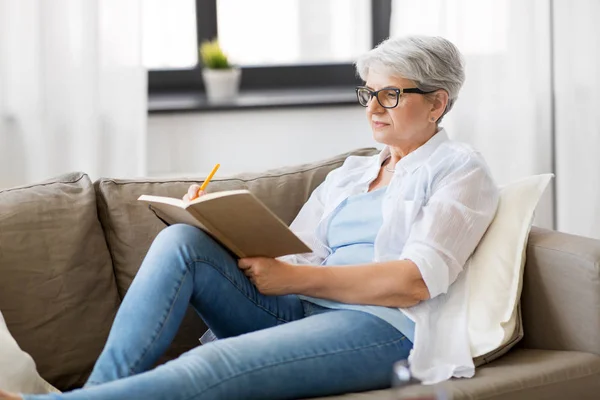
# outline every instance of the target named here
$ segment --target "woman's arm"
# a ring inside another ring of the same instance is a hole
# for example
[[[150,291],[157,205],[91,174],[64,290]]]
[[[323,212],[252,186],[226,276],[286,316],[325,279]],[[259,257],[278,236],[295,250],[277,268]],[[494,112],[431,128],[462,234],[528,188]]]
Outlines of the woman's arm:
[[[429,293],[416,264],[409,260],[399,260],[357,265],[339,266],[295,266],[296,274],[295,280],[297,294],[354,304],[376,305],[389,307],[404,308],[413,306],[429,298]]]
[[[295,265],[276,259],[263,257],[241,258],[238,265],[263,295],[276,295],[299,294],[352,304],[377,305],[391,307],[410,307],[429,298],[429,293],[417,267],[414,263],[408,260],[389,261],[356,265],[336,266],[304,265]]]

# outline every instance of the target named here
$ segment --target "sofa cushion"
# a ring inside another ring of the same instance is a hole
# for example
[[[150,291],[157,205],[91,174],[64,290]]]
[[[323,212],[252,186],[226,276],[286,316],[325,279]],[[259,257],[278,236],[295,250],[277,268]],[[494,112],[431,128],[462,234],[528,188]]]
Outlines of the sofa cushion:
[[[98,215],[103,226],[114,264],[118,287],[121,297],[125,294],[154,238],[166,226],[148,209],[148,205],[136,200],[141,194],[176,197],[182,197],[191,184],[204,182],[202,177],[181,179],[153,179],[131,180],[101,179],[95,183],[98,199]],[[339,155],[323,161],[297,166],[285,167],[256,174],[247,173],[224,178],[216,176],[207,187],[207,192],[240,189],[249,189],[287,224],[291,222],[312,192],[324,179],[328,172],[340,166],[349,155],[371,155],[379,152],[373,148],[367,148]],[[189,309],[186,317],[166,358],[170,358],[199,344],[198,340],[206,328],[199,318]]]
[[[597,399],[600,392],[600,357],[590,353],[523,349],[514,349],[503,357],[478,369],[475,377],[468,379],[454,379],[443,384],[453,400],[483,399],[490,400],[556,400],[569,399],[588,400]],[[393,392],[389,389],[321,398],[313,400],[390,400]],[[409,398],[414,391],[409,385],[401,393]]]
[[[36,185],[0,190],[0,306],[9,329],[22,349],[32,356],[42,377],[61,390],[82,385],[104,345],[119,303],[112,266],[102,229],[97,217],[94,187],[86,174],[72,173]]]
[[[54,388],[44,380],[40,376],[36,369],[36,365],[31,356],[21,349],[8,330],[0,310],[0,388],[9,392],[22,393],[40,394],[56,392]]]
[[[525,336],[523,340],[525,347],[543,349],[584,351],[600,355],[600,240],[589,238],[538,228],[533,228],[529,240],[522,298],[522,307]]]

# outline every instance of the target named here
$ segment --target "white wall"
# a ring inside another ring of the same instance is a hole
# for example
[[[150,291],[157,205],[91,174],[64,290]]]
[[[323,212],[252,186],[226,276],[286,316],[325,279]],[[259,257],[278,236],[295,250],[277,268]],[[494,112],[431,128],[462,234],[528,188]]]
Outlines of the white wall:
[[[197,175],[210,171],[215,163],[221,163],[220,175],[259,171],[267,169],[319,160],[361,147],[379,146],[372,138],[364,110],[358,106],[337,106],[333,107],[208,112],[188,114],[150,115],[148,126],[148,172],[150,176],[179,175]]]

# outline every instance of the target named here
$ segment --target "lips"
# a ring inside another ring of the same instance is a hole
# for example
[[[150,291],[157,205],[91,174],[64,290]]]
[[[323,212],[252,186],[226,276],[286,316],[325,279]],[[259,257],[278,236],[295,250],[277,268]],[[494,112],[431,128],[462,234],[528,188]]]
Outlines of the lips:
[[[389,125],[389,124],[377,121],[374,121],[372,122],[374,127],[379,128]]]

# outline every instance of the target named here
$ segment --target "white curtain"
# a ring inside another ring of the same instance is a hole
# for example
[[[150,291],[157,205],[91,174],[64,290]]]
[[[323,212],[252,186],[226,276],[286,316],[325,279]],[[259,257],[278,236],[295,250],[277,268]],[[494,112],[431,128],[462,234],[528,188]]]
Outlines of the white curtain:
[[[466,60],[466,81],[455,107],[442,122],[452,138],[469,143],[482,152],[489,164],[496,181],[501,185],[531,174],[553,172],[551,137],[550,10],[549,0],[392,0],[391,35],[423,34],[444,36],[458,46]],[[553,226],[552,188],[548,188],[537,210],[536,225],[549,228]]]
[[[103,176],[118,177],[143,175],[145,171],[145,136],[147,113],[147,77],[142,64],[141,15],[141,0],[0,0],[0,188],[29,183],[64,173],[79,170],[87,173],[94,179]]]
[[[559,230],[600,239],[600,125],[597,119],[600,112],[600,26],[597,21],[600,14],[600,0],[553,0],[555,85],[556,95],[556,147],[558,226]]]

